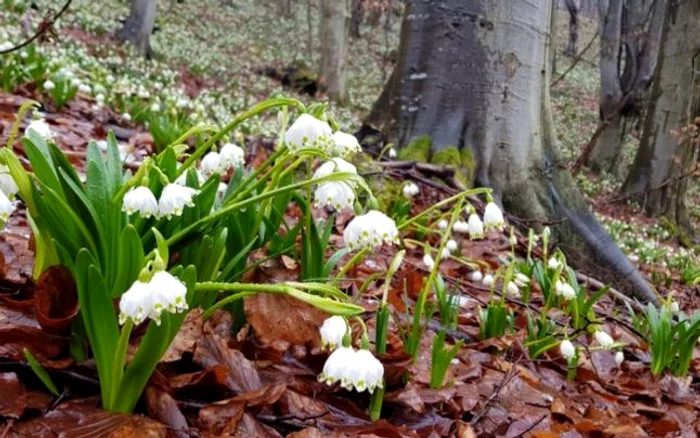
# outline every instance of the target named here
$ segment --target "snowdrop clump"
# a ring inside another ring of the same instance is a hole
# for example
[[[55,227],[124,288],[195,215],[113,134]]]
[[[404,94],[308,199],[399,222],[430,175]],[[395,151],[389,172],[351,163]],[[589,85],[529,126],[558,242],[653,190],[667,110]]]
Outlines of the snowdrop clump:
[[[178,313],[188,309],[186,298],[187,289],[181,281],[166,271],[161,270],[155,273],[149,281],[137,280],[121,297],[119,305],[119,324],[122,325],[130,319],[136,326],[148,318],[160,325],[162,312]]]
[[[328,358],[321,373],[318,378],[319,381],[324,382],[329,385],[339,382],[344,389],[360,392],[367,390],[372,393],[378,388],[382,388],[383,384],[384,368],[380,361],[374,357],[370,351],[365,349],[356,350],[351,347],[340,347],[333,352]]]

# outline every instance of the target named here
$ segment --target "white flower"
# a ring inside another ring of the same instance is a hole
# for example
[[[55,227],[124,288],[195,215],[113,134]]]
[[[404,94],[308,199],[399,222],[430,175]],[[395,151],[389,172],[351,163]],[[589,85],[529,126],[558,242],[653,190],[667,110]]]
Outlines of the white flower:
[[[624,360],[624,353],[621,351],[617,351],[615,354],[615,361],[618,366],[620,366]]]
[[[483,278],[484,278],[482,273],[479,271],[472,271],[468,276],[469,280],[470,280],[473,282],[481,282]]]
[[[492,275],[491,274],[487,274],[483,277],[482,282],[482,284],[485,286],[489,287],[493,285],[494,283],[494,279]]]
[[[545,226],[542,231],[542,236],[543,240],[548,240],[551,235],[551,229],[547,226]]]
[[[102,93],[98,93],[95,97],[96,101],[98,104],[102,104],[104,102],[105,98],[104,94]]]
[[[89,85],[82,83],[78,86],[78,91],[83,94],[88,94],[91,92],[91,88]]]
[[[16,183],[12,177],[9,173],[9,169],[7,166],[0,164],[0,189],[11,201],[15,196],[19,189]]]
[[[330,206],[339,211],[347,207],[352,207],[354,203],[356,196],[354,189],[346,183],[341,181],[329,181],[319,185],[314,192],[315,202],[314,206],[318,208],[324,206]]]
[[[308,114],[302,114],[290,127],[285,134],[284,141],[290,151],[295,152],[302,149],[312,148],[327,151],[332,147],[333,142],[332,137],[333,133],[328,123],[322,121]]]
[[[71,79],[71,83],[70,81],[72,87],[78,88],[82,83],[79,78],[75,78]]]
[[[395,158],[397,155],[397,153],[395,149],[394,148],[390,148],[388,152],[389,159],[390,158]]]
[[[669,309],[671,313],[679,313],[680,309],[679,304],[677,301],[673,300],[669,303]]]
[[[50,80],[47,79],[44,83],[43,86],[44,89],[48,91],[50,91],[54,89],[55,87],[55,83]]]
[[[123,211],[130,215],[137,212],[144,218],[148,218],[157,214],[158,212],[158,203],[154,195],[148,187],[140,186],[132,189],[124,195],[123,202]]]
[[[220,182],[218,187],[217,190],[217,198],[221,201],[223,200],[225,196],[228,189],[228,184],[221,182]]]
[[[230,143],[226,143],[221,149],[219,153],[220,163],[219,162],[220,170],[224,173],[230,169],[234,169],[239,166],[242,166],[245,162],[244,157],[245,153],[243,149],[237,145]]]
[[[426,267],[431,270],[434,268],[435,264],[435,262],[432,256],[428,253],[426,253],[423,258],[422,260]]]
[[[159,103],[157,102],[156,102],[151,105],[150,110],[152,112],[157,113],[161,111],[161,107]]]
[[[408,198],[412,198],[420,193],[420,189],[419,188],[416,184],[412,182],[409,182],[404,185],[403,189],[403,193],[404,197]]]
[[[200,165],[200,170],[203,176],[207,178],[220,171],[220,156],[218,152],[208,152],[202,159]]]
[[[342,157],[349,157],[361,151],[361,147],[356,137],[352,135],[338,131],[332,135],[333,145],[330,152],[334,155]]]
[[[471,213],[468,219],[467,228],[469,235],[471,239],[480,239],[484,237],[484,224],[476,213]]]
[[[121,115],[123,116],[121,116],[124,121],[128,121],[127,122],[132,120],[132,117],[130,113],[126,112]]]
[[[328,358],[325,364],[322,372],[319,376],[318,380],[329,385],[340,382],[342,387],[348,390],[354,389],[359,392],[363,392],[366,388],[371,393],[377,388],[383,387],[383,376],[384,372],[383,365],[367,350],[362,350],[356,351],[352,348],[348,347],[340,347],[333,352]]]
[[[455,240],[451,239],[446,243],[446,249],[452,253],[458,250],[458,244]]]
[[[357,170],[355,166],[341,158],[333,158],[333,159],[322,164],[315,172],[312,179],[317,179],[325,177],[333,173],[350,173],[357,174]]]
[[[191,208],[194,204],[193,197],[199,192],[197,190],[174,183],[170,183],[164,188],[161,194],[158,207],[158,216],[163,217],[180,216],[186,206]]]
[[[556,257],[553,256],[549,258],[548,265],[549,269],[554,270],[558,269],[559,268],[563,265],[562,264]]]
[[[373,210],[363,215],[357,216],[350,221],[343,232],[343,238],[346,246],[352,250],[363,248],[373,249],[382,245],[383,243],[390,244],[397,242],[398,238],[398,231],[395,221],[379,211]]]
[[[468,223],[460,220],[458,220],[454,223],[453,228],[453,230],[457,233],[463,233],[461,234],[467,233],[469,232],[469,228]]]
[[[576,297],[576,293],[574,289],[568,282],[557,280],[555,286],[555,294],[569,301]]]
[[[449,249],[444,247],[441,253],[441,257],[443,258],[447,258],[451,256],[451,253]]]
[[[500,230],[505,226],[505,223],[502,211],[494,202],[489,202],[486,206],[484,212],[484,218],[483,220],[485,229],[489,229],[492,228]]]
[[[614,343],[614,341],[612,337],[604,331],[600,330],[599,330],[594,333],[594,337],[595,339],[602,348],[607,349],[611,347]]]
[[[563,340],[560,344],[560,352],[563,357],[568,361],[569,361],[575,357],[576,353],[576,347],[568,340]]]
[[[10,215],[14,212],[15,208],[15,203],[9,199],[4,192],[0,192],[0,219],[3,223],[8,221]]]
[[[448,229],[447,228],[449,224],[447,220],[445,219],[441,219],[437,224],[438,228],[442,230]]]
[[[515,274],[513,281],[518,287],[526,287],[530,282],[530,278],[529,278],[525,275],[519,272]]]
[[[186,300],[187,289],[185,285],[178,279],[166,271],[158,271],[153,276],[149,284],[151,291],[151,306],[148,317],[154,320],[160,326],[160,317],[163,310],[167,311],[171,313],[180,313],[188,308]]]
[[[515,298],[519,298],[521,295],[520,289],[518,287],[515,282],[511,281],[507,284],[506,289],[506,291],[509,296]]]
[[[119,306],[120,310],[119,319],[119,324],[122,325],[130,318],[136,326],[140,324],[150,312],[151,306],[151,289],[150,284],[138,280],[121,296]]]
[[[31,122],[26,128],[25,132],[33,132],[42,138],[46,141],[53,140],[54,134],[48,124],[42,119],[38,119]]]
[[[331,351],[338,347],[342,346],[344,336],[345,336],[348,331],[348,325],[344,318],[340,316],[332,316],[324,321],[320,329],[319,330],[323,347],[328,347]]]

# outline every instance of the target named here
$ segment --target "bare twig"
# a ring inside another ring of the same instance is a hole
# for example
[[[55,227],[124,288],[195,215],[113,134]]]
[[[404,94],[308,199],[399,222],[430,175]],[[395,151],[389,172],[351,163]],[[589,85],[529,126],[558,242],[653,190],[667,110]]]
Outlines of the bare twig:
[[[2,55],[16,51],[17,51],[27,46],[37,39],[46,32],[50,30],[55,22],[68,8],[72,1],[73,0],[67,0],[62,9],[52,18],[44,21],[40,24],[38,29],[36,33],[31,37],[18,45],[4,50],[0,50],[0,55]]]
[[[500,394],[504,387],[514,379],[519,373],[517,367],[520,360],[516,360],[500,382],[494,391],[485,402],[482,412],[472,419],[471,424],[475,425],[487,414],[490,409],[491,405],[497,398]]]
[[[587,52],[592,46],[598,36],[597,31],[586,46],[572,62],[568,69],[566,71],[550,84],[550,87],[554,87],[556,85],[568,75],[572,71]]]

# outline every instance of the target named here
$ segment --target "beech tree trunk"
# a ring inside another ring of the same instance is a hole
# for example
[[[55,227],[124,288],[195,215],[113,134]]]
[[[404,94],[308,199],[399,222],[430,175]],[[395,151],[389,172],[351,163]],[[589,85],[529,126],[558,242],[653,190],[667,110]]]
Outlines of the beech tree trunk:
[[[131,43],[143,57],[152,57],[153,53],[150,43],[150,38],[155,22],[156,16],[157,0],[132,0],[131,3],[130,13],[122,29],[117,34],[117,39]]]
[[[565,5],[569,14],[569,40],[566,48],[564,54],[571,57],[576,56],[578,52],[577,47],[579,32],[578,24],[579,25],[578,17],[580,6],[580,0],[565,0]]]
[[[623,188],[624,192],[641,202],[647,214],[654,217],[663,215],[680,227],[687,237],[693,237],[686,205],[686,192],[691,173],[697,164],[698,144],[697,139],[679,138],[684,128],[694,123],[699,124],[696,118],[700,117],[700,38],[700,0],[685,0],[680,2],[674,2],[669,9],[660,52],[658,71],[652,91],[640,147],[633,166]]]
[[[346,64],[348,55],[349,43],[350,19],[351,0],[321,0],[321,23],[320,28],[321,56],[319,72],[320,82],[331,100],[345,105],[348,101],[348,94],[346,86]]]
[[[600,2],[601,37],[600,72],[601,83],[600,96],[600,126],[602,131],[585,163],[594,171],[604,171],[620,173],[619,160],[624,132],[622,123],[624,118],[636,118],[641,115],[652,81],[658,55],[658,49],[668,3],[668,0],[610,0]]]
[[[386,141],[402,148],[420,137],[429,136],[433,154],[451,147],[470,150],[476,165],[476,185],[491,187],[507,212],[535,223],[550,223],[561,247],[575,265],[615,284],[627,293],[646,301],[656,301],[648,284],[618,248],[593,216],[570,174],[559,160],[551,113],[549,90],[552,48],[550,31],[554,16],[553,1],[507,0],[447,0],[438,2],[416,1],[408,4],[402,27],[398,63],[361,132],[381,132]]]

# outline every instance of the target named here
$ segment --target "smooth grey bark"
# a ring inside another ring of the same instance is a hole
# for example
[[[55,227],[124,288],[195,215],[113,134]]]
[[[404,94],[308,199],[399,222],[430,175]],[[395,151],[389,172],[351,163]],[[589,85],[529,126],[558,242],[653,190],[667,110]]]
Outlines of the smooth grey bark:
[[[319,81],[331,100],[345,105],[348,101],[348,95],[346,84],[347,68],[346,68],[349,46],[350,18],[351,0],[321,0],[321,17],[320,30],[321,56],[319,70]]]
[[[694,123],[700,125],[696,118],[700,116],[700,38],[700,0],[686,0],[672,4],[669,10],[661,46],[657,74],[653,87],[646,118],[641,143],[631,171],[623,187],[625,194],[638,200],[644,207],[646,213],[651,216],[664,216],[680,227],[685,236],[692,238],[692,230],[686,206],[686,192],[691,170],[698,160],[697,142],[679,142],[678,134],[686,127]]]
[[[651,85],[658,56],[658,49],[668,3],[668,0],[609,0],[600,2],[601,40],[600,69],[601,88],[600,93],[600,127],[602,131],[586,160],[586,164],[594,171],[606,171],[620,173],[622,169],[618,166],[624,133],[623,122],[625,118],[635,119],[641,114]]]
[[[576,56],[578,52],[577,45],[579,33],[579,21],[578,16],[581,5],[579,0],[565,0],[565,6],[569,14],[569,38],[567,46],[564,52],[565,55],[571,57]]]
[[[155,22],[156,16],[157,0],[132,0],[131,3],[130,13],[123,27],[116,35],[120,41],[127,41],[133,45],[142,56],[151,57],[153,53],[150,43],[150,38]]]
[[[613,282],[628,294],[646,301],[657,301],[648,284],[618,248],[593,216],[570,174],[558,158],[549,91],[552,45],[550,30],[553,19],[553,2],[520,0],[447,0],[438,2],[416,1],[408,4],[402,27],[398,63],[361,131],[365,133],[382,133],[385,141],[402,148],[425,135],[431,137],[433,153],[452,147],[469,150],[476,161],[476,184],[491,187],[506,211],[533,223],[550,223],[561,248],[566,252],[571,262],[605,280]]]

